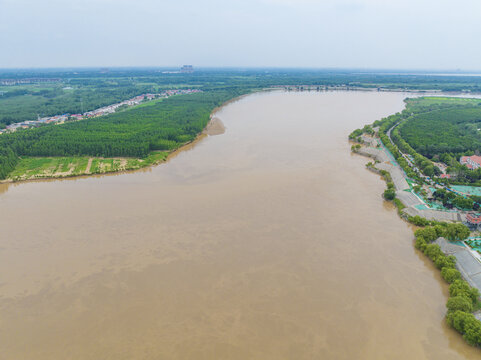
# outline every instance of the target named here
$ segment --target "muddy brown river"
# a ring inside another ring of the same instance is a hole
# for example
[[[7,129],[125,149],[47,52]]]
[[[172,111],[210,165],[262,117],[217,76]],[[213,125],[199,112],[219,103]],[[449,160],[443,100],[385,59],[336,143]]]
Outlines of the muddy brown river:
[[[226,127],[225,133],[206,137],[165,164],[140,172],[97,177],[0,185],[0,360],[87,359],[264,359],[480,359],[481,352],[466,345],[460,336],[444,324],[447,289],[435,268],[412,247],[412,229],[397,217],[396,211],[380,197],[385,185],[380,178],[364,169],[366,159],[350,153],[350,146],[346,139],[351,130],[402,109],[405,94],[358,92],[290,93],[278,92],[248,96],[223,108],[216,114]]]

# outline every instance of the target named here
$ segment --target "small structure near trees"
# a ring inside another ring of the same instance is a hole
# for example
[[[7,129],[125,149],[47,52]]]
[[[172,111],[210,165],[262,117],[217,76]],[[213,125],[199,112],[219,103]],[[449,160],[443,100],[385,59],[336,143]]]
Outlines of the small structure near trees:
[[[468,213],[466,217],[466,224],[470,229],[475,230],[479,230],[481,227],[481,214],[477,213]]]

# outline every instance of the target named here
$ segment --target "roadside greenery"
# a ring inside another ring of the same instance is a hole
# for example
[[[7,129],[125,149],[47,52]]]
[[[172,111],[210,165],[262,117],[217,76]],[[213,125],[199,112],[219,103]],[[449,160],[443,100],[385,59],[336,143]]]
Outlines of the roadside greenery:
[[[446,305],[448,311],[446,317],[448,324],[458,331],[469,344],[475,346],[481,346],[481,321],[477,320],[472,313],[475,310],[481,309],[480,295],[477,289],[470,286],[466,281],[462,280],[462,275],[456,268],[456,258],[451,255],[445,255],[442,251],[439,245],[432,243],[441,236],[452,241],[459,241],[468,238],[470,234],[469,228],[462,224],[431,221],[419,216],[410,216],[405,219],[411,223],[421,228],[415,231],[415,247],[426,255],[441,272],[442,277],[450,286],[449,290],[450,296]],[[392,201],[397,206],[399,215],[402,215],[402,211],[404,204],[392,194],[394,186],[390,180],[389,172],[383,175],[387,184],[387,188],[384,192],[384,199]]]
[[[354,140],[358,139],[361,135],[365,134],[372,135],[374,134],[374,131],[371,125],[366,125],[361,129],[357,129],[352,132],[349,136],[349,139]]]
[[[481,307],[479,291],[475,288],[471,287],[466,281],[462,280],[461,273],[455,268],[456,262],[456,258],[451,255],[445,255],[437,244],[431,243],[440,236],[453,240],[461,240],[466,239],[469,235],[469,229],[465,226],[461,224],[453,224],[441,223],[441,224],[420,229],[415,232],[415,247],[431,259],[436,267],[441,270],[441,275],[446,282],[450,284],[449,291],[450,296],[446,305],[448,311],[446,317],[448,324],[461,333],[466,341],[470,344],[476,346],[481,346],[481,321],[477,320],[471,312]]]

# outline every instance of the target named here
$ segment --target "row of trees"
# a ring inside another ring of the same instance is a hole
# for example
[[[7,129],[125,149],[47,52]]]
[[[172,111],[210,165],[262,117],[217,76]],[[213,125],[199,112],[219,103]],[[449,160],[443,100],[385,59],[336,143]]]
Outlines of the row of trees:
[[[470,235],[470,231],[468,227],[459,223],[451,223],[431,221],[419,216],[408,216],[408,221],[422,228],[415,231],[415,247],[421,251],[432,260],[435,266],[441,271],[441,275],[446,282],[450,284],[449,292],[450,296],[446,305],[448,311],[446,317],[448,324],[461,333],[466,341],[473,346],[481,346],[481,321],[477,320],[472,313],[472,311],[481,307],[479,291],[475,288],[471,287],[466,281],[462,280],[462,275],[456,268],[456,258],[451,255],[447,255],[443,253],[439,245],[432,243],[440,237],[455,241],[467,239]],[[388,200],[392,200],[400,212],[404,206],[395,196],[394,187],[391,181],[389,174],[383,174],[387,184],[387,188],[384,193],[384,197]],[[439,199],[456,201],[456,195],[444,190],[438,190],[435,194]],[[470,201],[476,201],[481,200],[481,197],[474,197]]]
[[[394,126],[397,123],[402,120],[404,115],[404,110],[403,113],[398,113],[374,122],[372,126],[379,126],[379,136],[382,142],[394,157],[400,166],[401,166],[408,176],[414,179],[418,178],[417,174],[412,170],[408,163],[401,154],[397,147],[392,144],[389,139],[387,135],[388,130]]]
[[[2,179],[6,178],[9,173],[13,170],[18,162],[18,156],[13,152],[11,148],[0,148],[0,179]]]
[[[441,270],[441,274],[444,280],[450,284],[449,291],[450,296],[446,305],[448,312],[446,318],[448,324],[461,333],[466,341],[473,346],[481,346],[481,321],[477,320],[472,313],[474,309],[479,308],[479,291],[475,288],[471,287],[467,282],[463,280],[460,273],[455,267],[456,259],[453,255],[448,256],[443,253],[438,245],[431,243],[436,239],[441,236],[454,240],[460,240],[465,239],[469,236],[470,232],[468,228],[461,224],[451,224],[441,223],[434,226],[426,227],[415,232],[416,239],[415,246],[431,259],[437,268]]]

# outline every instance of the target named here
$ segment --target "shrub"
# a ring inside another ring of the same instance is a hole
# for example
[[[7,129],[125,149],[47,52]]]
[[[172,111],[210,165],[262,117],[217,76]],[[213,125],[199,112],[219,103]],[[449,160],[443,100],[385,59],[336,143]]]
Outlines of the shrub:
[[[468,298],[464,296],[460,295],[458,296],[450,297],[446,305],[448,309],[448,311],[461,311],[471,313],[473,310],[473,305],[469,298]]]
[[[476,288],[472,288],[466,281],[462,280],[456,280],[451,284],[449,288],[449,292],[451,297],[459,296],[463,296],[467,298],[471,299],[472,303],[475,304],[479,296],[479,292]]]
[[[349,136],[349,139],[354,139],[359,136],[362,135],[363,132],[362,129],[358,129],[354,130]]]
[[[481,322],[474,317],[470,313],[471,317],[468,317],[466,322],[465,320],[465,326],[464,330],[465,330],[464,338],[469,344],[474,346],[477,345],[477,346],[481,345]]]
[[[415,234],[416,238],[418,236],[422,236],[426,241],[431,242],[432,242],[438,238],[437,232],[435,228],[433,227],[427,227],[425,228],[416,230]]]
[[[401,215],[401,212],[406,206],[397,198],[396,198],[392,200],[396,207],[397,207],[399,215],[400,213]]]
[[[450,284],[454,282],[455,280],[459,280],[461,279],[461,275],[459,271],[453,268],[445,267],[441,269],[441,274],[444,280]]]
[[[481,322],[475,318],[472,314],[458,310],[453,312],[449,312],[447,316],[447,320],[448,324],[458,331],[459,333],[463,334],[463,338],[471,345],[476,346],[481,346]]]
[[[448,268],[454,269],[455,267],[455,260],[454,262],[450,260],[450,258],[444,255],[444,254],[439,256],[434,260],[434,262],[435,266],[439,269]]]
[[[445,229],[445,236],[450,240],[462,240],[466,239],[469,235],[470,231],[468,227],[462,224],[447,224],[446,228]]]
[[[441,225],[436,225],[433,227],[436,232],[438,238],[440,237],[444,237],[445,235],[445,228]]]
[[[449,312],[447,316],[447,320],[448,324],[461,333],[467,342],[472,345],[481,345],[481,322],[476,319],[472,314],[458,310],[453,312]]]
[[[409,222],[417,226],[419,226],[423,227],[429,225],[429,221],[424,218],[421,217],[417,215],[415,216],[410,216],[408,219]]]
[[[415,247],[419,250],[423,251],[424,252],[427,245],[428,245],[422,236],[420,236],[416,238]]]
[[[395,196],[395,191],[392,189],[387,189],[385,190],[383,195],[386,200],[394,200],[394,199],[396,195]]]
[[[439,246],[436,244],[428,244],[425,249],[424,251],[425,255],[429,257],[433,262],[438,256],[443,255],[441,250]]]

